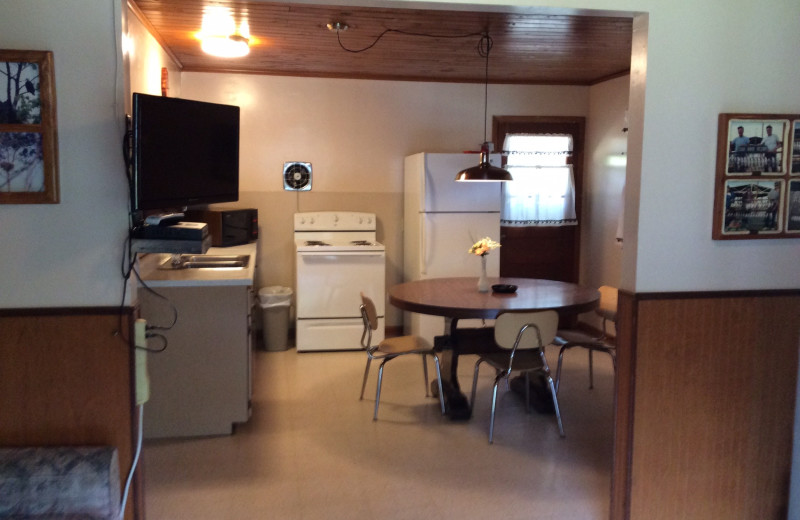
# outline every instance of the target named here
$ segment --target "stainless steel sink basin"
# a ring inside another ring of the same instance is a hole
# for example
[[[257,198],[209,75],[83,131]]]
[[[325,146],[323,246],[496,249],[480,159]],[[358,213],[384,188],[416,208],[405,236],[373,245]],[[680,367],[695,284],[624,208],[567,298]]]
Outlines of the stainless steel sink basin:
[[[160,269],[218,269],[222,268],[233,269],[243,269],[248,267],[249,259],[249,255],[205,255],[181,254],[179,255],[172,255],[172,257],[161,264]]]

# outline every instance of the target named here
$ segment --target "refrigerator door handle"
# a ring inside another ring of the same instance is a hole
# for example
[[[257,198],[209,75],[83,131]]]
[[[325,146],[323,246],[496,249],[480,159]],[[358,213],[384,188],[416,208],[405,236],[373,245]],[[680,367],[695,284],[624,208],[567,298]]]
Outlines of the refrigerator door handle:
[[[420,272],[422,276],[427,275],[427,231],[428,225],[427,220],[427,216],[423,214],[420,239],[421,241],[420,247],[418,248],[419,252],[419,258]]]

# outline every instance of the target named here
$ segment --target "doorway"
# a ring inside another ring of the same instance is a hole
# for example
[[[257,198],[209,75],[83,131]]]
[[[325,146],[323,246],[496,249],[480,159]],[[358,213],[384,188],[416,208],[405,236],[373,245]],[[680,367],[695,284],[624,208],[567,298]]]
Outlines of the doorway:
[[[539,226],[523,227],[501,226],[500,276],[508,277],[540,278],[574,283],[578,283],[580,260],[581,204],[583,196],[583,157],[585,118],[581,117],[551,116],[494,116],[493,121],[493,130],[492,137],[496,149],[500,150],[507,134],[564,134],[572,136],[573,148],[571,156],[567,156],[567,163],[572,165],[575,191],[575,211],[578,225],[562,226]]]

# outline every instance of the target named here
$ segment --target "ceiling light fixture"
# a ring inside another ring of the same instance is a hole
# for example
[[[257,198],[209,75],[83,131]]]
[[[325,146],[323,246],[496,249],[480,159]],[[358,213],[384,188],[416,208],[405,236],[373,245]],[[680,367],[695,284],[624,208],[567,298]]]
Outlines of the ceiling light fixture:
[[[489,162],[490,144],[487,140],[488,87],[488,76],[489,54],[492,47],[492,40],[487,31],[481,34],[479,45],[479,54],[485,58],[485,84],[484,107],[484,140],[481,146],[480,153],[480,161],[479,165],[462,170],[457,175],[455,180],[463,182],[487,181],[492,182],[513,180],[511,174],[503,168],[492,166]]]
[[[249,25],[246,19],[242,21],[237,32],[233,16],[229,10],[220,6],[209,6],[203,16],[202,28],[199,34],[202,50],[206,53],[214,56],[228,58],[242,57],[248,54],[250,40]]]
[[[332,22],[327,24],[327,28],[331,31],[345,31],[349,28],[348,24],[347,24],[343,22]]]

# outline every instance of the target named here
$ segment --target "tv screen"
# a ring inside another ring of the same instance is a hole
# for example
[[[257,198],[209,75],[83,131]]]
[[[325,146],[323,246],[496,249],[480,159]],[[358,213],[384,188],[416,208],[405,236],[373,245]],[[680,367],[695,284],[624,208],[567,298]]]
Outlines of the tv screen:
[[[239,169],[239,131],[240,109],[235,106],[134,93],[132,122],[133,142],[132,206],[134,211],[180,208],[197,204],[237,201]]]

